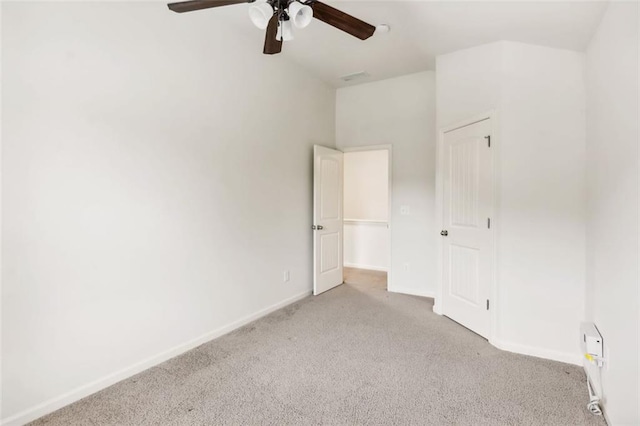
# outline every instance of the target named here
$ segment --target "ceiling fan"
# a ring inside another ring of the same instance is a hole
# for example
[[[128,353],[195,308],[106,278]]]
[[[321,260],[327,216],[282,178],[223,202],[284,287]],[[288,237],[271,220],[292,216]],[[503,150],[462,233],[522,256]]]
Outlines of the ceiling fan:
[[[263,54],[276,54],[281,52],[283,41],[293,40],[292,24],[298,28],[304,28],[315,18],[356,37],[362,40],[366,40],[374,34],[376,27],[317,0],[193,0],[168,4],[168,8],[175,12],[180,13],[244,3],[256,3],[249,8],[250,19],[258,28],[266,29],[266,36]]]

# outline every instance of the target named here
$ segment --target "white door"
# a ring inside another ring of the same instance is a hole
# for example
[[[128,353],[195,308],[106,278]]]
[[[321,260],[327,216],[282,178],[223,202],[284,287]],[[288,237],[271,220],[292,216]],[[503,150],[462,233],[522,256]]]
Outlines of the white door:
[[[314,149],[314,216],[313,220],[314,244],[314,296],[322,293],[343,283],[343,152],[316,145]]]
[[[491,123],[488,119],[448,132],[444,136],[443,157],[444,207],[443,218],[444,228],[441,233],[443,241],[443,286],[442,313],[480,335],[488,338],[490,329],[489,302],[492,254],[492,235],[490,220],[492,209],[492,160],[490,144]]]

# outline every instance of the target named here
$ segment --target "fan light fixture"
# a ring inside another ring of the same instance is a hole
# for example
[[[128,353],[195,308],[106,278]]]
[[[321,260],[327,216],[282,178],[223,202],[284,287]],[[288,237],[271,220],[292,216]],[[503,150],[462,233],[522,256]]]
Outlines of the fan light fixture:
[[[312,19],[316,19],[361,40],[368,40],[376,31],[376,27],[324,3],[320,0],[187,0],[167,4],[170,10],[177,13],[182,13],[245,3],[253,3],[249,9],[249,17],[255,26],[266,31],[263,53],[270,56],[282,52],[283,41],[293,40],[293,27],[304,28],[309,25]],[[385,31],[378,28],[380,32]]]
[[[293,40],[293,26],[301,29],[307,27],[311,22],[313,18],[313,9],[308,5],[301,3],[297,0],[292,0],[288,3],[278,1],[258,0],[249,9],[249,16],[254,25],[258,28],[263,30],[267,28],[270,19],[277,15],[278,17],[278,27],[276,39],[282,41],[288,41]],[[286,5],[286,8],[282,7]]]

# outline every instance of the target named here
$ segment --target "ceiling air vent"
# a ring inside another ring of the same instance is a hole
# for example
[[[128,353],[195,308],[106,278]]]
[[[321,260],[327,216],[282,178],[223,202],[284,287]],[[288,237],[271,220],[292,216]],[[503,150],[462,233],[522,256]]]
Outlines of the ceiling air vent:
[[[363,71],[347,75],[340,77],[340,79],[346,82],[350,82],[354,80],[359,79],[365,78],[370,76],[367,72]]]

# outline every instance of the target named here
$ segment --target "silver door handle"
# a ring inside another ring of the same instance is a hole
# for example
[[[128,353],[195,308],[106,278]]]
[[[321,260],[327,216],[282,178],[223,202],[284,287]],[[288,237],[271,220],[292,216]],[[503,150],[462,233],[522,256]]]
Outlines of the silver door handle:
[[[446,230],[442,230],[440,233],[441,236],[448,236],[448,231]]]
[[[314,225],[312,225],[312,230],[322,230],[324,229],[323,226],[319,225],[318,226]]]

